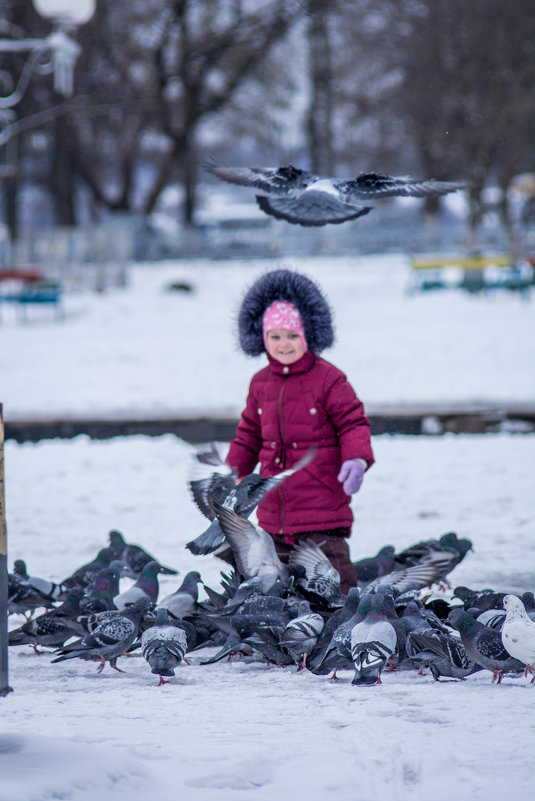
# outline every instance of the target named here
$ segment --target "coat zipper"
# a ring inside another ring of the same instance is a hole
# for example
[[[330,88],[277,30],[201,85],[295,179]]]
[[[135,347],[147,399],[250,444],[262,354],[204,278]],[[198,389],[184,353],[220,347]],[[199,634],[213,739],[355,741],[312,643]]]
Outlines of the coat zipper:
[[[279,429],[281,449],[281,458],[282,456],[282,450],[284,439],[284,435],[282,413],[282,398],[285,386],[285,376],[283,380],[279,394],[278,401]],[[284,503],[281,486],[279,486],[278,491],[281,507],[280,529],[279,534],[282,535],[284,526]],[[284,467],[281,463],[280,467],[284,469]]]

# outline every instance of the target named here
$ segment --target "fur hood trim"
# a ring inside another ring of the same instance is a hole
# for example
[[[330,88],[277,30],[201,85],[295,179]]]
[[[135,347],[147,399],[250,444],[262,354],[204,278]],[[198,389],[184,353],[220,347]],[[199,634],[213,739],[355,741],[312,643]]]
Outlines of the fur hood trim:
[[[299,310],[303,324],[307,343],[309,350],[318,353],[332,346],[334,339],[334,330],[331,310],[325,297],[316,284],[304,275],[285,269],[280,269],[265,274],[258,279],[247,292],[242,302],[238,316],[238,326],[240,346],[247,355],[256,356],[265,352],[262,323],[264,311],[276,300],[287,300]]]

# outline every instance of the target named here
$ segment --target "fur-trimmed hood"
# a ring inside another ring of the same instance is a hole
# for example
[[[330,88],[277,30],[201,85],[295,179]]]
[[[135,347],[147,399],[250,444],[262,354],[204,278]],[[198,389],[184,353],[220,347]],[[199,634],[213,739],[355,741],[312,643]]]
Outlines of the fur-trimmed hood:
[[[242,302],[238,316],[239,341],[242,349],[247,355],[256,356],[265,351],[262,326],[262,319],[265,310],[276,300],[287,300],[299,310],[303,324],[307,343],[309,350],[318,353],[332,346],[334,339],[334,332],[332,315],[328,302],[316,284],[304,275],[285,269],[280,269],[265,274],[258,279],[247,292]]]

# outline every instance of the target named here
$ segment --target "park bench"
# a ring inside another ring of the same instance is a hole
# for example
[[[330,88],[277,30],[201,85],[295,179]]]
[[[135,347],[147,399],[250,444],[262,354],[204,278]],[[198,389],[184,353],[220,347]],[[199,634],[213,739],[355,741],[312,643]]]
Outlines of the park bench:
[[[533,268],[530,263],[515,264],[510,256],[501,254],[497,255],[478,255],[462,257],[411,258],[412,271],[408,289],[409,294],[433,290],[462,289],[472,294],[486,291],[503,289],[518,292],[527,295],[533,283]]]
[[[54,307],[56,319],[60,317],[62,312],[61,308],[62,290],[61,283],[55,280],[45,279],[39,270],[28,268],[0,268],[0,306],[5,303],[12,304],[17,307],[20,320],[27,320],[27,306],[32,305],[50,305]]]

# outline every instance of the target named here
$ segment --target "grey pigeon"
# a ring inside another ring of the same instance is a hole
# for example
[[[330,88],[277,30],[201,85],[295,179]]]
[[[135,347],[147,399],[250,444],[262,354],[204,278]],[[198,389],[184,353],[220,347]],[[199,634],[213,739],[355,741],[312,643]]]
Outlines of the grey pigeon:
[[[45,653],[38,650],[37,646],[58,648],[73,636],[79,636],[83,630],[80,624],[76,622],[76,618],[79,613],[79,604],[84,592],[79,588],[73,588],[69,593],[66,599],[60,606],[33,619],[28,621],[19,628],[11,630],[8,635],[8,645],[13,646],[27,644],[31,645],[36,653]]]
[[[257,204],[265,213],[294,224],[305,226],[320,226],[330,223],[337,224],[366,215],[373,207],[368,204],[373,201],[396,196],[415,197],[439,196],[466,187],[464,183],[429,180],[420,181],[407,177],[394,177],[378,172],[361,173],[354,179],[344,180],[312,174],[291,165],[274,168],[252,168],[206,165],[207,170],[222,180],[259,189],[268,194],[256,195]]]
[[[462,642],[469,657],[483,668],[490,670],[493,674],[493,681],[501,682],[504,673],[518,673],[524,671],[524,666],[521,662],[510,655],[503,645],[500,633],[495,630],[480,623],[462,609],[453,609],[448,616],[448,622],[459,631]]]
[[[375,596],[367,593],[360,601],[352,616],[339,624],[334,631],[320,661],[316,658],[313,664],[308,663],[311,671],[316,674],[325,674],[334,670],[332,678],[336,678],[337,669],[348,669],[352,668],[351,643],[351,633],[354,627],[362,622],[372,605],[372,600]]]
[[[286,649],[300,670],[306,667],[306,659],[316,645],[325,624],[324,618],[319,614],[311,611],[309,602],[305,600],[299,603],[297,616],[286,625],[279,642],[282,647]]]
[[[460,539],[455,532],[448,532],[439,538],[422,541],[397,554],[395,558],[398,569],[424,564],[430,561],[444,560],[444,566],[442,574],[436,580],[449,585],[446,577],[465,557],[468,552],[473,549],[472,541],[467,538]]]
[[[317,449],[311,448],[294,466],[266,479],[255,472],[244,477],[238,484],[235,480],[235,474],[225,475],[213,474],[210,478],[191,481],[190,486],[194,500],[199,508],[212,523],[207,530],[185,546],[194,554],[207,554],[213,552],[225,542],[225,536],[216,513],[216,505],[230,509],[241,517],[248,518],[267,493],[278,487],[289,477],[308,465],[314,458]]]
[[[314,672],[322,662],[329,648],[334,633],[339,625],[349,620],[358,610],[361,599],[359,588],[355,587],[349,589],[347,597],[343,606],[337,609],[327,617],[324,627],[316,645],[307,660],[307,667]]]
[[[288,580],[290,574],[287,566],[283,564],[277,555],[272,537],[260,527],[240,516],[234,511],[216,503],[215,508],[221,527],[231,547],[239,573],[245,579],[255,579],[261,592],[265,592],[274,584],[277,579]]]
[[[441,580],[449,562],[441,557],[438,553],[434,558],[422,563],[378,577],[366,585],[366,592],[376,592],[389,590],[395,597],[412,590],[420,590],[431,585],[436,582]]]
[[[60,586],[63,590],[67,590],[73,587],[86,587],[95,578],[99,571],[108,566],[115,557],[112,549],[109,547],[100,550],[94,560],[81,566],[72,575],[60,582]]]
[[[164,597],[158,604],[158,608],[164,608],[176,618],[182,618],[186,617],[194,612],[198,598],[198,584],[202,582],[201,575],[196,571],[189,571],[179,588],[174,592]]]
[[[390,573],[395,569],[395,547],[388,545],[381,548],[375,556],[361,559],[353,563],[357,572],[357,582],[359,586],[364,586],[375,579]]]
[[[107,567],[100,571],[92,582],[84,591],[84,596],[80,602],[80,614],[87,615],[117,608],[114,601],[115,596],[117,596],[119,591],[120,568],[113,562]]]
[[[426,630],[416,630],[409,632],[407,639],[407,652],[410,659],[424,667],[429,667],[435,681],[439,681],[441,676],[463,680],[468,676],[482,669],[468,654],[460,638],[449,633],[431,629]]]
[[[535,682],[535,623],[529,617],[521,600],[514,595],[508,593],[503,600],[503,604],[506,614],[506,618],[501,630],[501,640],[508,653],[525,665],[525,673],[533,674],[532,683]]]
[[[29,619],[36,608],[52,608],[54,605],[54,600],[48,595],[44,594],[19,575],[15,573],[8,573],[8,614],[20,614],[24,615]]]
[[[187,638],[184,630],[171,624],[166,609],[159,607],[156,611],[156,617],[155,624],[142,633],[141,640],[142,655],[149,665],[153,674],[159,675],[159,685],[167,683],[163,677],[171,677],[175,675],[175,668],[184,660],[187,649]]]
[[[385,612],[385,598],[383,594],[379,593],[372,596],[370,608],[364,619],[351,630],[351,655],[355,670],[352,685],[372,685],[381,683],[381,674],[388,660],[392,658],[396,651],[398,643],[397,633],[391,621],[387,619]]]
[[[19,576],[27,582],[32,588],[36,590],[44,596],[48,597],[52,600],[57,600],[60,594],[60,586],[56,583],[42,578],[29,575],[27,570],[26,563],[20,559],[14,561],[13,573]]]
[[[154,561],[150,561],[143,568],[139,578],[134,585],[114,598],[115,607],[119,610],[124,610],[127,606],[136,602],[141,598],[145,598],[152,603],[156,603],[159,591],[158,574],[164,571],[160,565]]]
[[[110,546],[113,552],[114,558],[122,561],[129,567],[135,577],[139,577],[144,567],[150,562],[158,560],[144,549],[140,546],[126,542],[122,533],[117,530],[112,530],[109,532]],[[178,571],[174,569],[162,565],[159,561],[160,567],[160,572],[172,575],[176,575]]]
[[[52,660],[53,663],[75,658],[95,661],[99,661],[98,673],[102,671],[108,660],[111,667],[119,672],[124,672],[116,666],[117,658],[127,652],[136,639],[140,622],[149,604],[147,597],[143,597],[120,613],[114,612],[102,613],[107,616],[99,625],[81,639],[66,646],[60,650],[60,656]]]
[[[309,539],[294,546],[289,556],[288,564],[293,566],[297,565],[303,567],[306,573],[305,577],[298,580],[297,585],[308,599],[327,609],[332,609],[340,607],[345,603],[345,598],[340,589],[340,574],[317,543]]]

